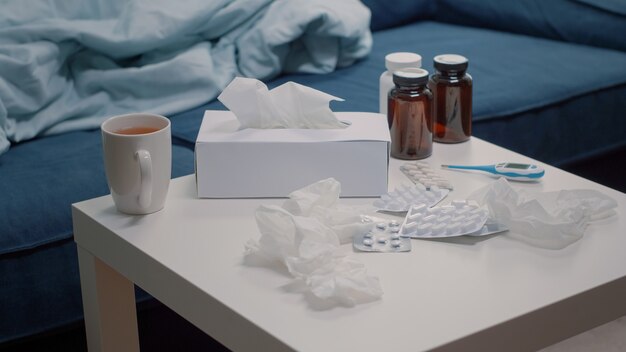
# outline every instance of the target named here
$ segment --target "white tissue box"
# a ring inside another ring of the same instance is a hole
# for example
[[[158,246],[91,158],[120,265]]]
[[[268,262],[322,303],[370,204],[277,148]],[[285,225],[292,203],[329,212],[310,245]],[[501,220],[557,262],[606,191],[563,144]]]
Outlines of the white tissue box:
[[[337,118],[350,124],[346,129],[239,129],[239,122],[231,111],[206,111],[195,145],[196,180],[199,197],[220,198],[286,197],[293,191],[320,180],[332,177],[341,182],[341,197],[377,197],[387,192],[390,135],[386,118],[383,114],[352,112],[336,113]]]

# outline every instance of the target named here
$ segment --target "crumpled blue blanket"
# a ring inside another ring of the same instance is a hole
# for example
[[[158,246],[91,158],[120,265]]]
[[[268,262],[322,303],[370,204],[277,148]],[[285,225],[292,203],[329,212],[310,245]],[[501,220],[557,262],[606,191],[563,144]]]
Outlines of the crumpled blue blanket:
[[[372,41],[369,29],[370,11],[357,0],[180,0],[74,0],[58,1],[36,0],[13,0],[4,2],[0,14],[0,154],[7,151],[11,143],[27,140],[36,136],[97,127],[106,118],[117,114],[136,111],[147,111],[166,115],[196,106],[211,100],[237,75],[262,79],[271,78],[283,72],[325,73],[350,64],[369,53]]]

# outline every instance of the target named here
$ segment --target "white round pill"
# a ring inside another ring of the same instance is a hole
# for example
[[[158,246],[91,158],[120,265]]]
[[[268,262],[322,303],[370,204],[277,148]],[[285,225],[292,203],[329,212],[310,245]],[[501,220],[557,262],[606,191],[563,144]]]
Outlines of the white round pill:
[[[385,230],[386,228],[386,227],[385,223],[378,223],[377,222],[376,227],[381,230]]]
[[[431,230],[433,224],[431,223],[421,223],[418,227],[417,229],[420,234],[427,232],[427,231],[430,232],[430,228]]]
[[[423,204],[416,204],[412,206],[411,211],[415,213],[420,212],[420,213],[427,209],[427,205],[422,203]]]
[[[437,218],[437,216],[433,214],[427,216],[422,219],[423,222],[432,222],[436,220]]]
[[[421,213],[416,213],[412,214],[411,213],[408,217],[407,215],[407,221],[414,222],[415,222],[422,218],[423,214]]]
[[[378,237],[377,242],[383,244],[387,242],[387,239],[382,237],[380,238],[379,239]]]
[[[439,207],[441,213],[445,214],[449,214],[453,213],[458,210],[453,206],[443,206]]]
[[[396,233],[393,234],[389,237],[393,240],[396,240],[400,238],[400,235]]]
[[[396,239],[391,241],[391,245],[396,248],[401,246],[401,241]]]
[[[459,222],[459,223],[464,221],[465,220],[465,216],[461,215],[460,216],[456,216],[450,221],[455,222]]]
[[[368,246],[372,246],[373,244],[373,240],[371,239],[364,239],[363,242],[364,245]]]
[[[436,220],[440,223],[448,224],[447,223],[453,218],[449,215],[443,215]]]

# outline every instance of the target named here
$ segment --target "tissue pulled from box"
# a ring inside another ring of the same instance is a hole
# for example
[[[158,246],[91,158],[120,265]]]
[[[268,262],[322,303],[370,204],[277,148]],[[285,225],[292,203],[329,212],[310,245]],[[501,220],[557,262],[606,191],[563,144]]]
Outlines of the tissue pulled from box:
[[[249,78],[236,77],[223,91],[217,98],[239,119],[240,129],[247,128],[267,129],[276,128],[307,129],[328,129],[347,128],[346,124],[339,121],[329,107],[329,102],[333,100],[344,101],[342,99],[294,82],[287,82],[269,91],[265,84],[258,80]]]
[[[261,235],[258,241],[251,240],[246,245],[246,256],[259,256],[267,260],[284,265],[292,276],[310,293],[322,300],[328,300],[347,306],[369,302],[380,298],[383,293],[378,278],[368,275],[363,264],[347,257],[340,249],[340,244],[350,241],[353,234],[367,232],[374,226],[371,222],[364,222],[356,212],[338,204],[340,189],[340,183],[332,178],[323,180],[291,193],[289,198],[282,206],[262,205],[256,210],[256,219]]]
[[[551,249],[561,249],[577,241],[582,237],[587,226],[590,222],[606,218],[615,215],[616,201],[598,191],[582,189],[557,191],[553,192],[530,192],[523,190],[516,191],[503,177],[489,185],[473,193],[469,198],[475,200],[480,204],[488,207],[492,218],[508,227],[510,231],[507,235],[535,246]]]

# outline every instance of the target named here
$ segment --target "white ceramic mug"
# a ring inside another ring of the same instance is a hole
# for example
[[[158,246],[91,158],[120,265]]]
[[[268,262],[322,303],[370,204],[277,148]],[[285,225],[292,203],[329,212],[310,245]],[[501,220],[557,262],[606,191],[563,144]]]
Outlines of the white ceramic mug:
[[[164,206],[171,176],[171,131],[169,119],[159,115],[144,113],[134,113],[109,118],[101,126],[105,168],[108,184],[117,209],[121,212],[129,214],[148,214],[161,210]]]

